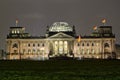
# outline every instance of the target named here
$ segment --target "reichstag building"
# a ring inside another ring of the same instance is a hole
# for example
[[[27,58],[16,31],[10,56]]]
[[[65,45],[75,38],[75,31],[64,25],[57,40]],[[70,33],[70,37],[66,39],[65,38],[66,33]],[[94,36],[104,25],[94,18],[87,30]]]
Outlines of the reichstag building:
[[[56,22],[51,25],[52,26],[47,26],[47,28],[45,36],[32,36],[28,33],[25,32],[25,27],[20,27],[16,26],[14,27],[10,27],[9,34],[7,35],[6,44],[7,59],[25,59],[40,60],[44,60],[56,57],[69,57],[81,59],[88,58],[102,59],[113,58],[111,59],[116,58],[115,47],[115,36],[112,32],[112,26],[103,26],[95,27],[94,31],[89,35],[82,36],[80,35],[76,35],[75,26],[72,26],[65,22]]]

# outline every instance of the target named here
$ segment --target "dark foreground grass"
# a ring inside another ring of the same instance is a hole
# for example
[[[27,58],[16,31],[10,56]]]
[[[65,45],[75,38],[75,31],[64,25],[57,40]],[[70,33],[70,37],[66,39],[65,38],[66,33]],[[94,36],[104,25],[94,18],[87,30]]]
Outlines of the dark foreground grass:
[[[79,60],[81,61],[75,60],[51,60],[47,61],[0,61],[0,80],[120,80],[120,60]]]

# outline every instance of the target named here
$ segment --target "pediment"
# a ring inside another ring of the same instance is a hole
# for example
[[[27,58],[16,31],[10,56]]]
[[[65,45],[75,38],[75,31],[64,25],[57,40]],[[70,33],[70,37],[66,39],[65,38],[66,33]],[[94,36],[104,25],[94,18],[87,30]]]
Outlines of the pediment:
[[[61,32],[59,33],[58,33],[54,35],[49,37],[50,38],[75,38],[71,36]]]

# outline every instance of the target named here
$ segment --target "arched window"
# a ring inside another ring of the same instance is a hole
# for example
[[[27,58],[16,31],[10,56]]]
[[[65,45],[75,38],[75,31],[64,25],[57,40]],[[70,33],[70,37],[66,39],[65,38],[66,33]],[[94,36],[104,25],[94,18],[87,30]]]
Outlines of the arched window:
[[[38,44],[38,48],[40,45],[41,44]]]
[[[82,43],[82,46],[84,46],[84,43]]]
[[[78,46],[80,46],[79,42],[77,45]]]
[[[42,47],[44,47],[45,46],[43,42]]]
[[[89,46],[89,43],[87,43],[87,46]]]
[[[17,43],[14,43],[13,46],[13,48],[18,48],[18,47]]]
[[[28,44],[28,47],[30,47],[30,44]]]
[[[109,45],[110,44],[106,43],[105,42],[104,47],[109,47]]]
[[[92,46],[94,46],[94,43],[92,43]]]
[[[35,47],[35,44],[33,44],[33,47]]]

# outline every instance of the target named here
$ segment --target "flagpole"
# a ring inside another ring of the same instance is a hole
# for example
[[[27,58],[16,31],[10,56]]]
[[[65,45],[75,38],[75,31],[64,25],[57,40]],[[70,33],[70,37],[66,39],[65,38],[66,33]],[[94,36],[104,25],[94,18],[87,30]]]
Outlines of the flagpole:
[[[18,19],[16,19],[16,27],[18,27]]]
[[[103,25],[104,27],[106,23],[106,19],[103,19],[102,21]]]
[[[81,36],[79,34],[77,41],[80,42],[81,40]]]
[[[93,30],[96,31],[97,31],[97,26],[93,26]]]

